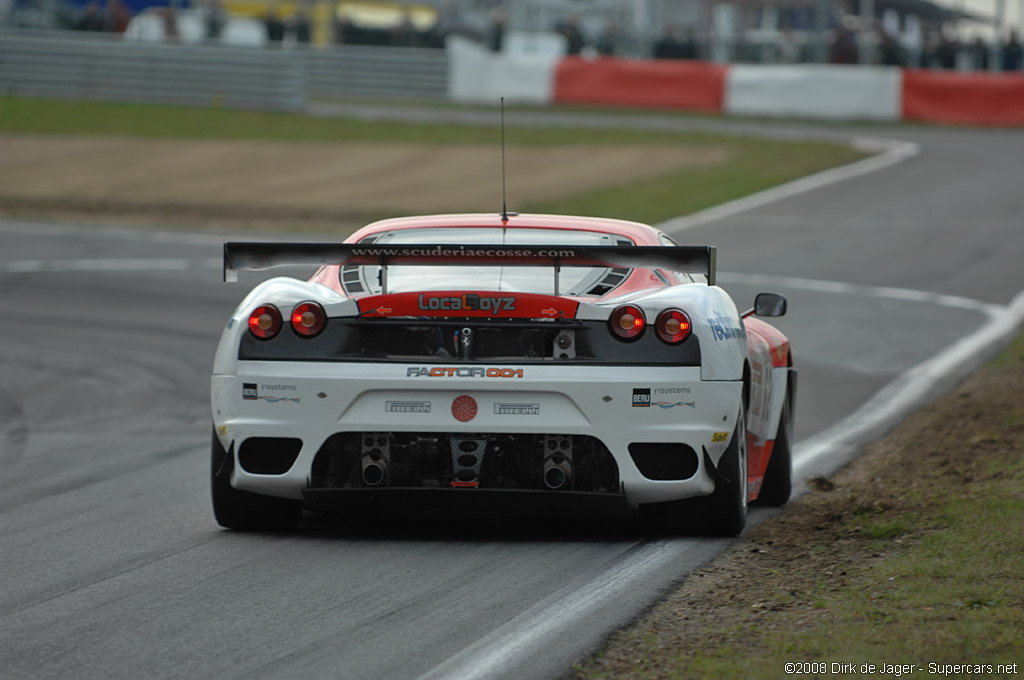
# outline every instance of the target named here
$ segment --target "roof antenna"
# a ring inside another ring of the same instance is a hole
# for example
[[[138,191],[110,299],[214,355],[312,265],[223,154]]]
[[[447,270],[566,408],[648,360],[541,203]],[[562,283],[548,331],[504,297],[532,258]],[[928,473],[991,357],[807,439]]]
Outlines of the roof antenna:
[[[507,224],[509,215],[507,210],[506,201],[505,163],[505,141],[504,110],[504,97],[500,97],[501,123],[501,154],[502,176],[502,211],[501,218],[503,225]]]

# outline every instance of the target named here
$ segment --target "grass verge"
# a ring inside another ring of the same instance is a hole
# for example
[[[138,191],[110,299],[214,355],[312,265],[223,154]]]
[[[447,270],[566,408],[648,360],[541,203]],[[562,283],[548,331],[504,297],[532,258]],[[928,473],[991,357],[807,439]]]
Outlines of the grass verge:
[[[863,158],[865,154],[842,145],[824,142],[796,142],[739,137],[713,133],[673,133],[623,129],[605,130],[583,130],[510,127],[505,136],[509,145],[589,145],[598,153],[602,145],[645,144],[686,148],[711,146],[728,150],[728,160],[721,164],[671,172],[643,181],[619,181],[610,176],[608,186],[593,191],[518,205],[520,211],[599,215],[654,223],[690,213],[813,173]],[[272,113],[83,101],[38,99],[0,96],[0,132],[19,134],[63,134],[210,140],[242,140],[305,143],[386,142],[448,145],[459,144],[494,145],[496,155],[500,138],[498,126],[398,123]],[[384,204],[374,214],[396,214]],[[17,210],[21,204],[11,199],[8,208]],[[202,216],[188,220],[191,226],[202,222]]]
[[[692,576],[631,627],[613,636],[602,650],[572,672],[573,680],[605,678],[764,678],[846,676],[1016,677],[1024,673],[1024,474],[1024,342],[1024,336],[955,391],[915,414],[886,438],[868,447],[863,456],[829,480],[812,480],[813,490],[781,514],[758,525],[724,554]]]

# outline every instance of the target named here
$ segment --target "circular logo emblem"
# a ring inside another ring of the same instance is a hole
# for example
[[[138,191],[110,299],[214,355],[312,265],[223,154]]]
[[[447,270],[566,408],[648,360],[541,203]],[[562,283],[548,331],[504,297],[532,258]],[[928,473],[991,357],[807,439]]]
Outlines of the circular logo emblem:
[[[462,395],[454,399],[451,408],[452,414],[458,421],[465,422],[472,420],[477,415],[478,409],[476,401],[471,397],[467,395]]]

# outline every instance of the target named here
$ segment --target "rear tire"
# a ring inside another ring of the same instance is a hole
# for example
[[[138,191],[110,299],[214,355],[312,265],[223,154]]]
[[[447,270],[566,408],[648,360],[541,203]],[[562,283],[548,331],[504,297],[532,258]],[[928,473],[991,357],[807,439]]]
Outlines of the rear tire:
[[[262,530],[285,531],[296,529],[303,513],[303,502],[295,500],[279,498],[238,490],[231,486],[230,479],[234,464],[234,457],[225,451],[214,431],[212,438],[211,453],[211,486],[213,509],[216,521],[225,528],[241,530]]]
[[[788,394],[781,415],[776,438],[768,464],[758,499],[759,505],[774,506],[782,506],[790,499],[792,488],[792,445],[793,419],[790,401]]]
[[[719,461],[715,492],[706,499],[707,505],[708,527],[711,533],[720,536],[735,536],[741,533],[745,525],[747,510],[748,452],[746,421],[746,407],[742,405],[738,416],[736,427],[729,445]]]

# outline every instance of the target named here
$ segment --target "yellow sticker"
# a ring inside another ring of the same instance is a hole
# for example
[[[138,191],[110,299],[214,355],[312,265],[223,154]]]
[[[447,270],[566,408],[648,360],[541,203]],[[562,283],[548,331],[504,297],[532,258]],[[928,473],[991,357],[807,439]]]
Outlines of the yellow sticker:
[[[728,437],[728,432],[713,432],[712,443],[727,441]]]
[[[218,435],[222,436],[226,436],[227,432],[227,428],[226,425],[222,425],[217,428]]]

